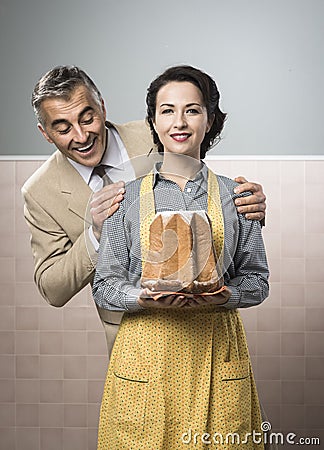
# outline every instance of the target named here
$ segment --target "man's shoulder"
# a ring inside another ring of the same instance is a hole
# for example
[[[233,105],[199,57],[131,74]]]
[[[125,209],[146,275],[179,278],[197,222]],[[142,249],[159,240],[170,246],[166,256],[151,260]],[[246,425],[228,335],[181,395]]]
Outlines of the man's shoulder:
[[[26,181],[23,186],[23,190],[28,190],[41,181],[46,178],[47,174],[55,170],[56,162],[56,152],[50,156]]]
[[[144,120],[140,121],[134,121],[119,125],[107,122],[108,127],[115,129],[119,136],[128,154],[129,159],[132,161],[136,175],[147,173],[147,170],[151,170],[156,158],[153,154],[157,153],[156,148],[153,143],[152,136],[148,124]],[[143,158],[137,159],[143,156],[145,156],[144,161]],[[147,155],[151,155],[148,158]]]
[[[27,179],[22,188],[22,192],[28,192],[39,191],[39,190],[56,183],[59,175],[60,165],[58,159],[59,153],[60,152],[56,151]]]
[[[149,127],[145,120],[133,120],[135,121],[131,121],[121,124],[110,123],[110,125],[116,128],[117,129],[127,130],[136,132],[141,131],[150,132]]]
[[[146,121],[142,120],[135,120],[137,121],[132,121],[121,124],[117,124],[110,122],[107,123],[109,127],[114,128],[118,133],[122,139],[126,137],[133,136],[133,135],[139,138],[151,140],[151,134],[150,129]]]

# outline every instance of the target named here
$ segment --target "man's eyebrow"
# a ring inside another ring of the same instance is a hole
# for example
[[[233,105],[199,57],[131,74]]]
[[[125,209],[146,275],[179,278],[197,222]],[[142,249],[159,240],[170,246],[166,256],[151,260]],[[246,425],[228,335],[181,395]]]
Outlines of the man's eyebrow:
[[[65,119],[56,119],[54,120],[53,120],[51,124],[52,128],[62,123],[64,124],[68,124],[69,122]]]
[[[65,119],[61,118],[63,119],[55,119],[51,124],[52,127],[54,127],[60,124],[69,124],[69,121]],[[78,117],[79,121],[81,119],[83,115],[89,111],[93,111],[93,109],[91,106],[87,106],[79,113]]]
[[[94,111],[94,109],[90,106],[86,106],[79,114],[78,118],[80,119],[83,115],[89,111]]]

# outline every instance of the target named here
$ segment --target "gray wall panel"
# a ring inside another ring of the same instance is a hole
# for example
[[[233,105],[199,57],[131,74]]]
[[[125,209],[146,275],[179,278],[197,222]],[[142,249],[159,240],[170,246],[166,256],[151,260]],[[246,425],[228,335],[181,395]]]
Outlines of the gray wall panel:
[[[221,105],[228,114],[228,119],[223,135],[223,141],[210,153],[225,155],[257,155],[261,154],[280,155],[324,155],[324,129],[322,122],[324,98],[323,82],[324,78],[323,37],[324,2],[320,0],[178,0],[150,1],[58,0],[0,0],[0,154],[25,155],[49,154],[54,150],[39,134],[30,104],[31,91],[39,76],[54,66],[60,64],[76,64],[85,69],[98,85],[104,96],[110,120],[120,122],[143,118],[145,114],[145,93],[149,82],[166,67],[180,63],[192,64],[210,73],[218,83],[222,96]]]

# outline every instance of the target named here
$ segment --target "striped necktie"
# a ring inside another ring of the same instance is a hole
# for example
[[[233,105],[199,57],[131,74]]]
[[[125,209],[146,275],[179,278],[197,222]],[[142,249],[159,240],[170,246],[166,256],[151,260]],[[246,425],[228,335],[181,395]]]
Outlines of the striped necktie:
[[[98,175],[102,178],[103,182],[103,186],[105,186],[112,183],[112,181],[108,175],[106,174],[105,167],[108,167],[104,165],[97,165],[99,166],[95,166],[93,170],[92,175]]]

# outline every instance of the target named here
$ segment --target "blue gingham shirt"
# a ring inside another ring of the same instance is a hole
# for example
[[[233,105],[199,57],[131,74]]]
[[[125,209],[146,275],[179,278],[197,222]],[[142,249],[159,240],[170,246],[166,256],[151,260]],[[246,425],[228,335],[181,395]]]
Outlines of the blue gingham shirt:
[[[93,294],[95,301],[100,307],[114,311],[138,311],[143,309],[137,302],[140,291],[140,281],[142,270],[140,230],[140,188],[142,178],[126,183],[126,194],[118,210],[104,222],[100,242],[99,256],[93,286]],[[251,307],[260,304],[268,295],[268,278],[269,274],[260,223],[256,221],[248,220],[241,214],[237,213],[233,200],[240,195],[235,195],[233,191],[237,183],[226,177],[217,175],[224,220],[224,282],[230,289],[232,293],[227,303],[223,306],[230,309]],[[159,163],[154,167],[154,179],[153,186],[156,211],[207,210],[207,202],[208,168],[203,162],[202,167],[193,180],[188,180],[183,192],[176,183],[161,176],[158,171]]]

